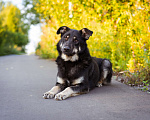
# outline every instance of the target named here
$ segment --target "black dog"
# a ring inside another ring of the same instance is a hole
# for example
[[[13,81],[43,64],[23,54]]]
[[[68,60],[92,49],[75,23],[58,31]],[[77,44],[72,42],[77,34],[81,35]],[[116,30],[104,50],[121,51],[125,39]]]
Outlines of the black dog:
[[[59,55],[56,61],[58,68],[57,81],[55,86],[49,91],[45,93],[44,92],[43,98],[47,99],[50,98],[54,98],[54,96],[56,100],[63,100],[69,97],[74,96],[85,93],[87,93],[92,89],[97,86],[102,86],[102,83],[109,83],[111,82],[112,72],[112,65],[110,61],[106,59],[96,58],[91,57],[89,51],[87,47],[86,40],[88,40],[90,36],[92,36],[93,32],[86,28],[84,28],[78,31],[78,30],[71,29],[65,26],[58,28],[57,34],[61,34],[61,38],[57,45],[57,48]]]

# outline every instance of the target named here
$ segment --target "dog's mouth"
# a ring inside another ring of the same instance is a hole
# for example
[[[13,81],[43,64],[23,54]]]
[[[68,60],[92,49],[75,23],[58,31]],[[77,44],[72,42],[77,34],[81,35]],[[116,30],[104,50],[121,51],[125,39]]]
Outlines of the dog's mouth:
[[[76,54],[71,51],[62,51],[62,53],[68,56],[74,56],[72,55]]]
[[[79,58],[80,57],[76,54],[75,53],[69,52],[64,51],[63,53],[62,51],[61,58],[65,60],[63,61],[69,61],[74,62],[78,60]]]

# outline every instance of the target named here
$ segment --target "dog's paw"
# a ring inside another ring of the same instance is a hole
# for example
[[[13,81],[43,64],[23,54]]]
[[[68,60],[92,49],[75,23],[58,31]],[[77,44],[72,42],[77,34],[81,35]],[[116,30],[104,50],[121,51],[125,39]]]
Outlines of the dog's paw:
[[[43,97],[45,99],[50,99],[54,98],[55,94],[49,91],[45,93],[44,92]]]
[[[97,86],[98,87],[102,87],[102,83],[98,83]]]
[[[62,93],[59,93],[55,95],[55,100],[63,100],[67,98],[67,96],[66,95]]]

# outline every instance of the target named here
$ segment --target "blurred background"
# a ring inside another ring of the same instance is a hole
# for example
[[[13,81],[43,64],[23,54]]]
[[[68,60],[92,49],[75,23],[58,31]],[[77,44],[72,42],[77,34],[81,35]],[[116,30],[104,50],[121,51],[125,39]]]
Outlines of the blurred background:
[[[23,42],[24,40],[24,45],[27,45],[23,48],[23,46],[17,46],[17,50],[19,49],[19,50],[21,49],[22,53],[23,52],[27,51],[25,52],[28,54],[34,53],[38,42],[40,41],[41,29],[40,22],[36,22],[36,23],[33,21],[37,21],[35,17],[34,18],[34,13],[31,12],[32,6],[33,8],[32,4],[31,4],[27,6],[27,1],[19,0],[0,0],[0,10],[1,14],[5,14],[6,12],[6,15],[1,15],[1,19],[0,21],[3,21],[0,23],[4,25],[1,26],[5,26],[5,29],[10,32],[14,31],[11,33],[17,37],[14,39],[19,39],[18,40]],[[0,52],[1,55],[17,53],[17,54],[20,53],[14,49],[13,50],[8,48],[9,44],[13,44],[11,43],[7,43],[7,46],[5,43],[6,49],[6,50]],[[25,38],[25,39],[23,40],[20,38],[18,38],[20,34],[20,37],[22,33],[23,34],[27,36],[26,37],[24,36],[21,37]],[[12,13],[10,11],[14,12],[13,13],[13,15],[9,15]],[[6,28],[6,24],[9,28],[8,29]],[[14,27],[10,28],[11,25],[14,26]],[[18,33],[17,35],[13,34],[14,33]],[[3,39],[4,41],[4,37],[3,35]],[[25,43],[25,40],[26,38],[26,42]],[[14,28],[15,26],[17,28]],[[10,35],[11,37],[13,36],[11,35]],[[9,42],[11,41],[9,40],[8,40]],[[22,47],[22,49],[19,47]],[[5,17],[8,16],[10,17]],[[20,29],[19,31],[17,30]],[[6,35],[5,38],[6,40]],[[17,12],[18,10],[18,14]],[[10,39],[9,37],[8,39]],[[11,38],[13,39],[15,38]],[[4,27],[3,28],[4,30]]]
[[[148,85],[150,82],[150,15],[150,0],[0,0],[0,55],[14,54],[29,53],[27,54],[34,53],[42,58],[55,59],[58,54],[56,48],[56,44],[60,38],[56,33],[57,29],[61,26],[67,26],[73,29],[77,29],[79,30],[86,27],[94,32],[92,36],[88,41],[88,45],[91,55],[97,57],[110,59],[113,64],[113,69],[115,73],[122,71],[123,74],[126,74],[128,84],[132,83],[136,85],[144,83]]]

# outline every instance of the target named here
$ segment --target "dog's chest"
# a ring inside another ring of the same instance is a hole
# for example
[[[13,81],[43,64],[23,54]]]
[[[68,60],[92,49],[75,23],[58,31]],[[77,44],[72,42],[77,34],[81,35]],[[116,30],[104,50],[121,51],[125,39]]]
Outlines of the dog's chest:
[[[66,64],[62,67],[64,68],[62,72],[65,78],[67,78],[71,80],[72,79],[76,78],[80,76],[82,72],[82,66],[79,64],[70,64],[72,63],[68,64],[70,63]]]
[[[65,75],[66,73],[69,78],[78,76],[80,72],[80,66],[78,65],[74,65],[76,66],[71,66],[73,67],[69,66],[71,67],[67,66],[65,67],[66,71],[65,69]]]

